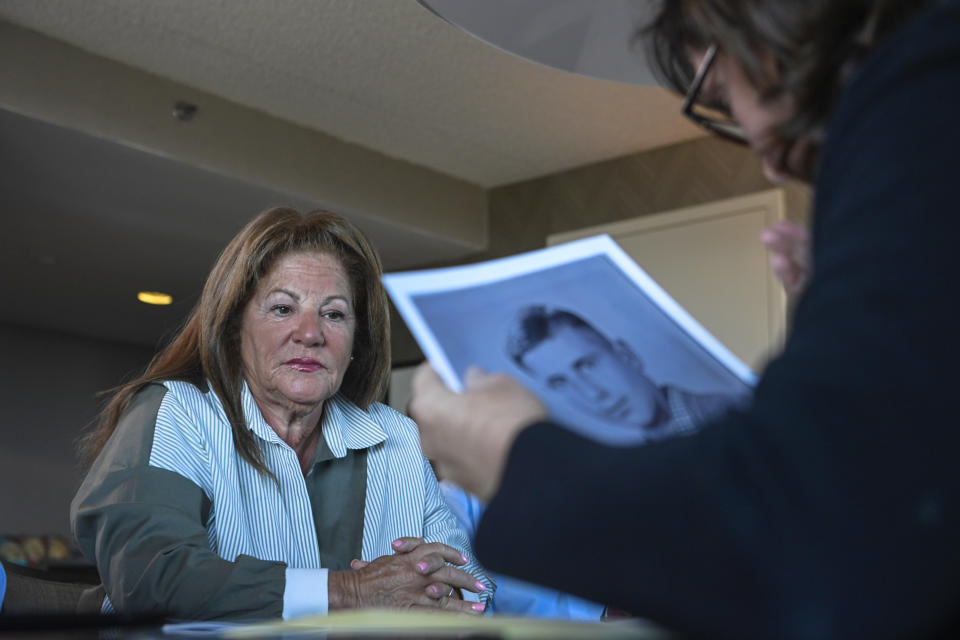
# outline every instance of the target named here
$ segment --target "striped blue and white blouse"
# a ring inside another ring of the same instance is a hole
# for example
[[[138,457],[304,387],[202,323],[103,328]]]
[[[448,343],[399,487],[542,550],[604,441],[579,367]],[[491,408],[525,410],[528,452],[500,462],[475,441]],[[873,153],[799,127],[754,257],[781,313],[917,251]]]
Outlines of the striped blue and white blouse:
[[[103,607],[139,613],[161,609],[164,614],[185,617],[286,617],[327,611],[327,569],[322,566],[310,498],[296,452],[284,442],[265,421],[245,383],[242,390],[242,404],[247,424],[261,446],[264,462],[276,479],[256,471],[237,452],[223,406],[216,394],[186,382],[169,381],[140,392],[159,400],[131,405],[71,505],[75,532],[87,556],[96,559],[108,597]],[[463,552],[471,561],[463,568],[488,586],[478,597],[465,591],[467,599],[487,601],[495,587],[474,559],[469,539],[445,504],[433,471],[421,452],[416,425],[405,416],[378,402],[363,410],[338,394],[326,402],[321,433],[334,457],[343,458],[349,449],[366,451],[366,498],[363,506],[362,559],[369,560],[394,553],[390,543],[402,536],[424,537],[428,542],[443,542]],[[272,601],[241,610],[243,602]],[[150,601],[168,599],[170,607]],[[208,610],[196,599],[207,599]]]

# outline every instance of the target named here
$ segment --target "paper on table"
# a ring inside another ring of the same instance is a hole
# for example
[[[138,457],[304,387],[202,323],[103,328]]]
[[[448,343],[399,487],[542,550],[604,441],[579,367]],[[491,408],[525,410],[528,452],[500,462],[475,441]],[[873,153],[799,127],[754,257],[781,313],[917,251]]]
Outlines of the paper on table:
[[[441,612],[377,609],[335,611],[325,616],[308,616],[282,621],[249,624],[225,630],[223,637],[241,639],[274,635],[327,633],[334,637],[338,635],[389,636],[407,635],[421,637],[480,635],[498,637],[507,640],[539,639],[576,640],[643,640],[666,639],[674,636],[662,628],[641,620],[627,619],[610,622],[580,622],[507,616],[468,616]]]
[[[185,621],[181,622],[173,622],[165,624],[160,628],[162,632],[169,635],[199,637],[221,637],[226,631],[248,625],[250,623],[215,621]]]

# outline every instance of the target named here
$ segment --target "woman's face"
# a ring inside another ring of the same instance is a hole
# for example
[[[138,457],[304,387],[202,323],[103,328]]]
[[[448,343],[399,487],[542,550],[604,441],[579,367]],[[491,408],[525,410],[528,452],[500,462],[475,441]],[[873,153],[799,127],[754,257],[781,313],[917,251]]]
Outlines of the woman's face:
[[[742,127],[750,145],[760,157],[764,173],[774,183],[782,182],[786,177],[800,173],[796,168],[801,167],[805,144],[795,144],[788,155],[784,158],[784,145],[776,134],[776,127],[794,113],[793,101],[786,94],[764,99],[759,91],[750,81],[737,60],[719,51],[705,79],[701,93],[703,101],[718,105],[727,110],[732,118]],[[696,69],[705,52],[699,52],[691,57]],[[772,57],[769,64],[771,72],[775,73]]]
[[[355,328],[354,296],[344,269],[338,259],[326,253],[298,252],[281,257],[259,284],[243,313],[241,332],[241,353],[245,377],[252,394],[263,413],[286,419],[291,413],[306,414],[318,408],[339,389],[350,361]]]

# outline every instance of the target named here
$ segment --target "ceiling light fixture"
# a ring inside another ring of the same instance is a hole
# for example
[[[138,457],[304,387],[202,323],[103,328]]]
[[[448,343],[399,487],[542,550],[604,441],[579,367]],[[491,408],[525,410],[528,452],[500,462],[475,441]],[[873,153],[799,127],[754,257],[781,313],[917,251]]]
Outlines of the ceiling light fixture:
[[[174,298],[170,295],[165,293],[152,291],[141,291],[137,293],[137,299],[144,303],[154,305],[170,305]]]

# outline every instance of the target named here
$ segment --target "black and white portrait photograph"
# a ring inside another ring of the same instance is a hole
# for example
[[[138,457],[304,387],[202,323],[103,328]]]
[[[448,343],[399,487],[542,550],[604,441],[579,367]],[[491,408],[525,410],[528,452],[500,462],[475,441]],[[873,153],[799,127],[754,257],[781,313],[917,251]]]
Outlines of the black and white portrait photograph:
[[[536,393],[559,422],[578,425],[577,431],[611,444],[629,444],[657,440],[692,432],[701,424],[746,400],[753,384],[754,374],[689,316],[605,235],[494,262],[445,270],[441,273],[394,274],[386,277],[387,287],[432,364],[454,389],[470,366],[476,366],[490,373],[508,373]],[[459,286],[448,286],[454,271]]]

